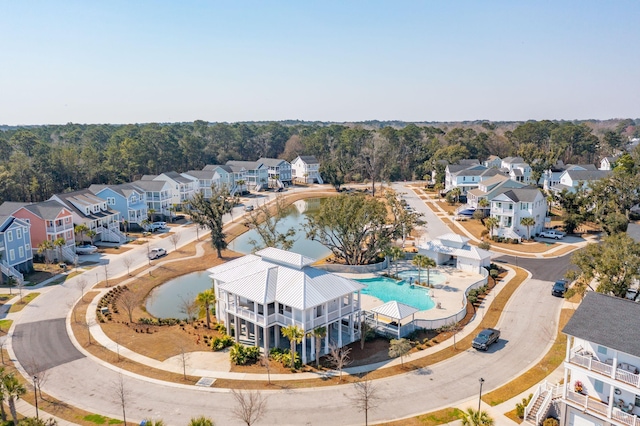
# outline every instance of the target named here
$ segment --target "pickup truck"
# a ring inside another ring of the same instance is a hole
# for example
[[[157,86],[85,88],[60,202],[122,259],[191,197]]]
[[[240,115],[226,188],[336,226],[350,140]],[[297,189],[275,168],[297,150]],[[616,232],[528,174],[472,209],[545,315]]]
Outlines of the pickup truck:
[[[565,235],[565,233],[557,230],[549,229],[551,230],[544,230],[544,231],[540,233],[540,237],[547,238],[555,239],[557,240],[562,239]]]
[[[500,331],[495,329],[488,328],[481,331],[472,342],[472,347],[476,349],[486,351],[490,345],[499,340],[500,335]]]

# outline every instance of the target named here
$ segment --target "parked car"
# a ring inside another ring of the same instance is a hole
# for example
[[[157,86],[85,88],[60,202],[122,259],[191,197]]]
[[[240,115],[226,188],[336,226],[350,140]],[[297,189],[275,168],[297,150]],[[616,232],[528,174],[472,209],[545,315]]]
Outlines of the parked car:
[[[468,216],[462,215],[457,215],[452,218],[456,221],[466,221],[470,218]]]
[[[565,233],[561,231],[551,229],[549,230],[545,230],[541,232],[539,236],[545,238],[549,238],[558,240],[562,239],[565,235]]]
[[[147,226],[147,231],[149,231],[154,232],[154,231],[166,229],[167,226],[166,222],[154,222],[148,225]]]
[[[153,260],[161,257],[167,254],[166,250],[163,248],[154,248],[149,251],[149,252],[148,256],[150,260]]]
[[[173,223],[174,222],[179,221],[185,219],[185,216],[183,215],[177,215],[175,216],[171,219]]]
[[[472,342],[473,348],[486,351],[490,345],[498,341],[500,336],[500,331],[492,328],[488,328],[481,331]]]
[[[76,246],[76,254],[82,255],[95,253],[99,250],[96,246],[89,244],[81,244]]]
[[[552,295],[555,296],[563,297],[567,289],[567,281],[565,280],[559,280],[554,283],[554,284],[552,288]]]
[[[254,206],[252,205],[248,205],[246,206],[245,207],[245,211],[250,212],[248,211],[252,211],[254,210]]]

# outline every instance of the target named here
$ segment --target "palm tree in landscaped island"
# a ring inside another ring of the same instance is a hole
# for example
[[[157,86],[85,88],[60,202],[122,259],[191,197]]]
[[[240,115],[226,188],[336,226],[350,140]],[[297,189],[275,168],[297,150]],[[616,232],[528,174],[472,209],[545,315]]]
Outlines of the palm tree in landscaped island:
[[[435,262],[432,259],[425,255],[417,254],[412,261],[412,264],[418,267],[418,284],[422,283],[421,282],[421,271],[423,268],[427,268],[435,266]]]
[[[472,408],[468,408],[465,412],[462,413],[462,418],[461,418],[463,426],[490,426],[494,424],[494,420],[490,417],[486,411],[477,411]]]
[[[489,217],[489,218],[485,220],[485,226],[489,229],[490,233],[490,237],[493,237],[493,229],[499,226],[499,220],[495,217]]]
[[[532,217],[525,217],[521,218],[520,223],[521,225],[526,227],[527,229],[527,239],[530,239],[531,237],[530,231],[530,227],[535,225],[535,219]]]
[[[14,373],[9,373],[3,377],[2,384],[4,390],[4,394],[7,399],[8,397],[8,402],[10,410],[13,420],[13,424],[17,425],[18,423],[15,401],[27,393],[25,386],[15,377]]]
[[[296,349],[296,345],[301,342],[304,337],[303,330],[299,327],[295,325],[292,325],[281,328],[281,332],[283,336],[289,339],[291,348],[291,368],[295,370]]]
[[[206,316],[207,328],[210,328],[210,316],[211,306],[215,303],[216,299],[214,291],[212,289],[208,289],[200,293],[199,293],[196,300],[203,310],[205,310]]]
[[[403,259],[407,256],[406,255],[405,251],[401,248],[395,246],[391,248],[391,256],[395,264],[396,274],[396,278],[398,275],[398,260]]]
[[[212,420],[204,416],[201,416],[196,418],[192,418],[189,423],[188,426],[214,426],[214,424]]]

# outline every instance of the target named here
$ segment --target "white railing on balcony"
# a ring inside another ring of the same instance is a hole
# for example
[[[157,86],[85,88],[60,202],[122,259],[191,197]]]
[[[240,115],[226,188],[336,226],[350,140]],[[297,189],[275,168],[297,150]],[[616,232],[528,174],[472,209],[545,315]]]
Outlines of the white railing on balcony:
[[[638,417],[632,414],[627,413],[623,411],[616,407],[613,408],[613,409],[611,418],[619,422],[632,426],[640,426],[640,421]]]
[[[602,362],[590,355],[582,355],[576,350],[570,358],[569,362],[573,364],[578,365],[592,371],[597,372],[610,378],[614,367],[613,366]],[[640,388],[640,374],[636,374],[617,367],[615,373],[615,379]]]
[[[72,223],[68,223],[68,224],[57,225],[49,226],[46,227],[47,231],[47,233],[54,234],[66,231],[74,228]]]
[[[513,209],[503,208],[493,207],[491,210],[492,213],[504,214],[508,214],[512,215],[514,212],[514,210]]]
[[[640,387],[640,375],[629,372],[620,368],[616,368],[616,379],[631,385],[638,387]]]

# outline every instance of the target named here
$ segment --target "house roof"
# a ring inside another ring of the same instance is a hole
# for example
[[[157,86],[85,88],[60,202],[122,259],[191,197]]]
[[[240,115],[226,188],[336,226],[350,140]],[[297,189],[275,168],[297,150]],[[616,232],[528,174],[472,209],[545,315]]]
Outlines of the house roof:
[[[490,155],[487,159],[487,161],[501,160],[501,158],[495,155]]]
[[[186,175],[191,176],[197,179],[207,179],[211,180],[215,177],[216,171],[214,170],[191,170],[184,173],[182,174]]]
[[[259,158],[257,161],[269,167],[275,167],[280,165],[283,163],[288,163],[287,161],[282,159],[266,158]]]
[[[395,301],[391,301],[384,304],[371,309],[371,311],[392,319],[401,320],[419,311],[419,310],[411,306]]]
[[[319,164],[319,162],[314,155],[306,155],[304,156],[298,156],[298,158],[302,161],[307,164]]]
[[[76,205],[87,206],[93,206],[93,205],[106,203],[107,201],[94,194],[87,189],[83,189],[73,192],[56,194],[55,197],[59,198],[65,205],[68,209],[82,217],[93,219],[99,219],[117,214],[119,213],[108,208],[106,211],[101,209],[97,214],[92,211],[87,215],[84,210],[80,210]]]
[[[458,257],[477,260],[482,260],[490,258],[492,254],[488,251],[480,249],[472,245],[466,244],[461,248],[452,247],[445,245],[439,238],[427,242],[419,244],[419,248],[426,250]]]
[[[274,248],[268,248],[212,268],[208,270],[211,274],[211,278],[215,279],[219,288],[260,303],[270,303],[276,301],[300,310],[307,309],[362,289],[365,285],[349,279],[307,265],[314,261],[308,257]]]
[[[228,173],[233,173],[232,169],[229,166],[225,165],[206,165],[203,169],[203,171],[214,171],[218,169],[218,168],[223,170]]]
[[[515,202],[534,202],[541,192],[537,187],[525,187],[521,188],[515,188],[509,189],[504,192],[493,199],[499,201],[505,197]]]
[[[626,233],[637,242],[640,242],[640,225],[633,223],[629,223]]]
[[[169,171],[171,172],[166,172],[161,174],[177,182],[182,183],[191,183],[194,181],[181,175],[175,171]]]
[[[575,312],[572,317],[562,331],[566,334],[598,344],[635,356],[640,358],[640,328],[635,325],[640,317],[640,304],[625,299],[594,292],[588,292]]]
[[[257,161],[245,161],[229,160],[226,164],[232,167],[243,167],[248,170],[254,170],[259,168],[263,164]]]
[[[15,202],[5,201],[4,203],[0,204],[0,215],[5,216],[9,216],[11,215],[21,208],[29,204],[27,203],[19,202]]]
[[[145,192],[142,189],[131,183],[123,183],[125,184],[111,185],[102,185],[94,184],[89,187],[89,191],[95,194],[97,194],[105,189],[110,189],[116,193],[123,196],[125,198],[129,198],[133,192],[140,194]]]
[[[41,202],[25,205],[24,208],[28,210],[37,216],[45,220],[53,220],[57,218],[62,210],[67,208],[57,201],[53,200],[49,200]]]
[[[138,180],[131,183],[141,189],[145,191],[154,192],[158,192],[163,190],[166,185],[171,185],[166,181],[142,180]]]
[[[439,240],[444,241],[449,241],[459,243],[467,243],[469,240],[469,238],[453,233],[447,233],[438,237]]]
[[[20,226],[29,227],[29,223],[19,218],[16,218],[12,216],[8,215],[0,215],[0,232],[4,232],[14,223]]]
[[[588,181],[597,180],[605,178],[611,174],[611,170],[567,170],[566,172],[573,181]]]
[[[480,163],[481,162],[477,159],[462,159],[457,162],[459,163],[457,164],[470,166],[475,165],[479,165]]]
[[[517,157],[517,156],[515,157],[507,157],[503,159],[502,160],[503,163],[511,164],[518,163],[524,163],[524,159],[521,157]]]
[[[590,170],[594,171],[598,170],[596,166],[592,164],[570,164],[566,166],[566,170]]]

